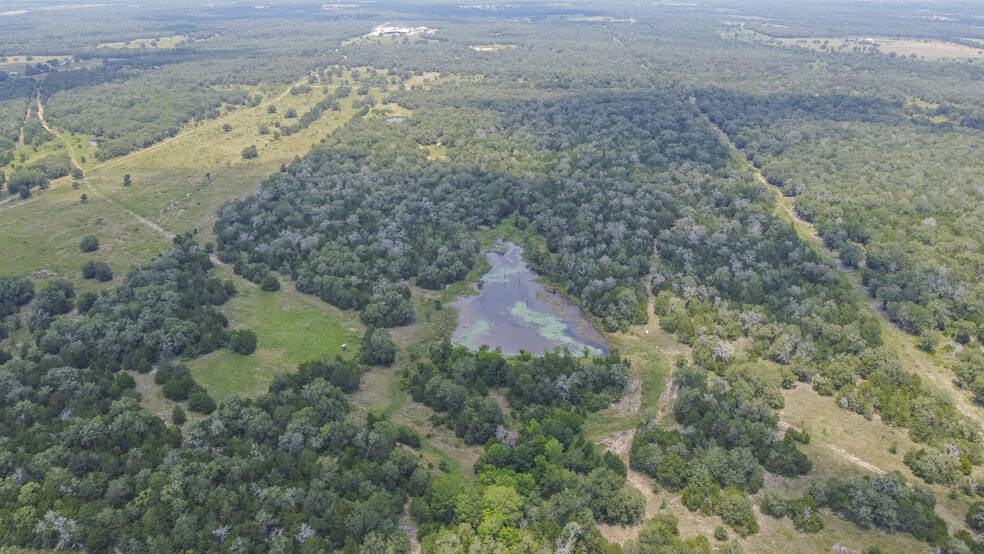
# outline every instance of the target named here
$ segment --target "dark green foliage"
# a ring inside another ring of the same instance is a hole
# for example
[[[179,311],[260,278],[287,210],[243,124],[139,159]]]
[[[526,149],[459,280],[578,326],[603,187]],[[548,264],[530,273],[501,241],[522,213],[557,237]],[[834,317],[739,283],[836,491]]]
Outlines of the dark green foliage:
[[[915,475],[930,484],[938,483],[946,485],[954,485],[961,477],[961,460],[959,450],[954,445],[945,445],[953,454],[932,447],[924,448],[913,448],[906,453],[903,459],[905,465],[909,467]]]
[[[73,301],[75,294],[73,285],[67,280],[56,279],[51,281],[34,296],[28,307],[30,313],[29,328],[33,331],[47,329],[54,316],[70,312],[74,307]]]
[[[742,490],[732,486],[725,489],[720,505],[719,512],[722,520],[742,536],[746,536],[758,533],[759,526],[750,501]]]
[[[64,152],[58,154],[52,154],[31,163],[28,169],[42,175],[43,179],[32,178],[35,179],[29,184],[22,183],[22,188],[25,184],[29,187],[38,186],[45,189],[48,185],[47,181],[57,179],[69,175],[73,167],[70,156]]]
[[[164,397],[177,402],[187,400],[195,383],[194,379],[190,375],[182,378],[173,378],[164,382],[162,386],[162,390]]]
[[[99,241],[97,237],[89,235],[85,237],[80,241],[79,248],[82,252],[91,252],[96,251],[99,247]]]
[[[0,369],[2,382],[19,384],[17,398],[34,406],[0,458],[0,469],[10,478],[15,494],[2,497],[0,527],[8,543],[43,549],[57,546],[52,523],[71,520],[77,537],[89,552],[112,551],[115,544],[122,550],[141,552],[161,544],[165,552],[190,548],[207,551],[222,549],[223,541],[251,544],[261,539],[252,524],[282,523],[291,541],[307,527],[320,539],[310,544],[318,551],[339,550],[348,542],[371,544],[407,541],[395,527],[410,490],[423,494],[428,476],[418,473],[414,457],[396,445],[397,430],[385,421],[368,428],[358,417],[350,417],[344,394],[315,372],[304,370],[276,381],[270,392],[253,401],[231,397],[219,408],[199,388],[190,392],[189,407],[209,415],[186,426],[183,441],[181,431],[146,412],[132,395],[133,377],[93,367],[82,369],[28,361],[7,361]],[[0,406],[0,425],[10,429],[24,412],[8,402]],[[159,502],[142,503],[139,498],[161,498],[168,493],[188,508],[181,511],[159,510]],[[179,365],[162,364],[159,372],[171,382],[187,372]],[[71,503],[67,494],[41,488],[75,482]],[[184,423],[184,412],[177,406],[171,417],[176,426]],[[230,512],[216,509],[219,497],[229,502]],[[125,463],[118,463],[121,450],[130,454]],[[49,511],[55,519],[38,525]],[[199,472],[207,468],[214,472],[206,479]],[[27,516],[31,523],[28,530],[22,523]]]
[[[81,294],[76,302],[76,306],[79,312],[84,314],[89,311],[98,299],[98,294],[94,292],[87,292]]]
[[[498,404],[493,398],[473,396],[466,400],[457,418],[457,422],[454,429],[457,436],[463,438],[467,444],[482,444],[495,434],[496,428],[503,424],[503,414]]]
[[[770,516],[781,519],[786,516],[789,506],[789,502],[785,495],[779,489],[767,489],[763,495],[761,503],[761,511]]]
[[[736,386],[728,387],[719,379],[709,386],[707,371],[686,366],[677,371],[675,378],[678,390],[674,411],[675,420],[689,432],[665,431],[652,422],[647,422],[637,431],[630,454],[630,467],[658,479],[660,484],[672,490],[684,489],[684,504],[690,509],[709,514],[717,513],[721,488],[729,486],[754,493],[762,486],[764,470],[787,476],[803,475],[811,471],[812,465],[790,436],[780,441],[775,438],[778,431],[778,418],[764,400],[765,395],[754,394],[751,389]],[[754,527],[747,521],[741,523],[736,515],[733,525],[749,531]],[[694,475],[703,476],[693,482]],[[735,499],[733,504],[742,504]]]
[[[957,354],[957,360],[953,366],[953,371],[959,378],[963,386],[973,392],[975,396],[975,401],[980,404],[984,404],[984,353],[972,348],[966,348]]]
[[[198,355],[225,346],[228,340],[225,328],[229,322],[211,306],[224,303],[235,291],[230,280],[209,274],[212,265],[207,256],[190,238],[178,237],[172,249],[146,266],[132,270],[115,290],[98,298],[89,308],[85,318],[77,322],[61,322],[59,329],[52,329],[41,340],[48,340],[54,353],[67,350],[69,346],[62,337],[66,334],[91,337],[84,349],[89,358],[108,368],[141,369],[161,358],[167,359],[182,355]],[[60,284],[56,280],[50,292],[39,292],[32,305],[32,329],[47,329],[52,315],[71,310],[74,291],[68,283]]]
[[[926,116],[940,115],[957,121],[959,111],[947,106],[924,108],[878,91],[855,96],[836,93],[750,96],[733,90],[713,88],[697,91],[698,104],[762,169],[770,183],[783,187],[785,195],[795,196],[798,214],[815,225],[828,247],[840,250],[841,258],[849,268],[864,265],[864,282],[892,320],[915,336],[928,329],[943,329],[945,325],[979,311],[982,291],[971,268],[977,263],[964,256],[954,256],[947,244],[957,236],[967,236],[962,223],[979,202],[979,193],[951,171],[940,174],[938,167],[965,167],[973,158],[970,133],[957,130],[950,121],[936,126]],[[913,146],[914,155],[905,155],[906,171],[884,169],[897,163],[899,150],[883,146],[887,135]],[[840,187],[830,185],[837,174],[854,174],[863,185]],[[827,151],[841,151],[836,163],[828,165]],[[879,72],[887,78],[900,68],[885,68]],[[910,77],[915,82],[933,78],[924,74]],[[946,186],[947,194],[936,194],[935,186]],[[833,58],[830,63],[843,64],[848,60]],[[924,180],[931,175],[933,186]]]
[[[681,500],[682,504],[689,510],[693,512],[698,512],[706,516],[712,516],[720,513],[722,497],[721,496],[721,485],[710,477],[706,477],[702,479],[690,481],[683,490]]]
[[[26,199],[30,194],[30,190],[34,188],[48,188],[49,180],[43,173],[35,169],[21,169],[14,173],[7,181],[6,186],[10,194],[19,194]]]
[[[965,518],[967,525],[974,531],[979,533],[984,532],[984,501],[975,501],[969,508]]]
[[[790,503],[788,508],[789,514],[792,519],[794,526],[798,531],[805,533],[816,533],[824,529],[824,523],[821,517],[819,505],[811,494],[806,494]]]
[[[458,435],[473,443],[484,443],[502,422],[502,413],[497,403],[485,395],[489,388],[508,387],[507,397],[511,405],[522,407],[536,406],[561,408],[575,406],[592,411],[604,408],[619,397],[628,379],[628,366],[615,351],[609,356],[596,358],[584,365],[568,352],[547,353],[541,357],[527,357],[508,364],[499,351],[483,350],[473,354],[464,347],[452,348],[449,342],[431,351],[430,359],[416,362],[410,369],[407,384],[412,398],[429,406],[439,412],[447,412],[452,426]],[[558,436],[570,440],[572,429]]]
[[[790,427],[786,431],[784,437],[796,442],[803,444],[810,444],[810,435],[806,432],[802,432]]]
[[[0,276],[0,318],[4,318],[16,312],[20,307],[29,303],[34,297],[35,293],[34,288],[31,282],[25,278],[17,276]]]
[[[379,128],[367,122],[355,122],[280,177],[271,178],[263,187],[279,193],[245,200],[225,207],[215,229],[222,245],[260,253],[252,256],[274,268],[297,267],[297,288],[344,308],[362,308],[367,323],[386,327],[409,321],[409,309],[395,298],[388,298],[381,276],[394,283],[415,275],[419,286],[436,289],[466,276],[474,262],[477,245],[466,231],[495,223],[518,208],[525,214],[543,213],[536,230],[546,236],[550,250],[566,263],[535,252],[529,261],[553,277],[604,319],[610,329],[624,328],[631,322],[645,320],[645,288],[636,285],[649,266],[654,228],[644,228],[639,218],[622,213],[625,203],[597,201],[592,210],[603,215],[602,233],[596,232],[595,223],[563,216],[594,198],[594,191],[609,191],[628,199],[640,188],[602,172],[609,163],[580,151],[575,165],[592,168],[591,178],[572,175],[573,168],[558,160],[538,168],[531,183],[506,173],[490,173],[468,165],[429,165],[417,146],[398,139],[399,130],[392,126]],[[654,136],[648,122],[665,116],[673,109],[689,110],[672,98],[603,96],[538,104],[503,104],[498,114],[508,125],[508,132],[520,136],[536,131],[535,146],[565,152],[622,114],[631,114],[625,129],[605,134],[630,144],[654,139],[661,153],[640,161],[651,164],[680,164],[689,155],[676,148],[669,134]],[[244,235],[246,222],[240,214],[279,211],[288,196],[302,200],[306,207],[294,206],[286,213],[313,210],[319,215],[312,220],[288,219],[285,225],[264,224]],[[673,223],[672,199],[662,194],[646,194],[634,199],[634,209],[647,212],[646,219],[663,229]],[[680,131],[706,142],[705,146],[724,160],[726,153],[696,117],[676,122]],[[442,221],[410,214],[421,214],[430,203],[449,209],[460,204],[466,217]],[[307,186],[309,180],[322,178],[344,183],[344,194],[331,196]],[[399,149],[391,153],[362,151],[366,140],[378,141],[381,132]],[[590,191],[558,186],[565,174],[591,185]],[[463,128],[443,137],[444,144],[466,140],[468,131]],[[342,198],[358,207],[354,213],[336,211]],[[433,106],[434,118],[454,117],[454,111]],[[408,165],[395,172],[388,161],[398,156]],[[589,264],[588,272],[565,270],[574,262]],[[365,201],[370,193],[391,199],[384,204]],[[525,189],[531,193],[521,205],[514,200]],[[439,183],[467,183],[450,187],[448,197]],[[356,174],[356,168],[371,168],[372,176]],[[422,206],[395,214],[395,206]],[[381,311],[400,311],[400,317],[391,318]],[[346,279],[354,270],[361,281]],[[569,122],[553,130],[555,120]],[[372,186],[356,186],[369,178]],[[564,239],[577,234],[578,241]],[[269,246],[257,251],[260,242]]]
[[[933,493],[923,488],[907,486],[903,477],[896,472],[879,477],[832,479],[826,484],[816,482],[809,493],[818,505],[828,507],[837,515],[863,528],[874,526],[889,532],[907,532],[919,540],[932,544],[947,535],[947,525],[933,510],[936,503]]]
[[[299,372],[302,377],[310,380],[319,377],[325,380],[346,393],[351,393],[358,389],[362,374],[369,369],[354,360],[343,360],[339,356],[335,360],[327,361],[308,362],[300,365]]]
[[[242,159],[253,159],[258,157],[258,153],[257,149],[255,145],[251,145],[243,149],[242,154]]]
[[[245,328],[240,330],[235,330],[230,333],[230,340],[229,345],[230,349],[239,354],[244,355],[249,355],[256,351],[257,343],[257,335],[251,330]]]
[[[227,254],[221,257],[233,261],[233,269],[236,274],[242,276],[253,283],[260,284],[269,276],[269,272],[264,264],[246,263],[235,254],[225,250]]]
[[[89,260],[82,267],[82,275],[84,279],[94,279],[101,282],[112,280],[113,276],[111,269],[105,262],[98,262]]]
[[[264,183],[256,195],[222,208],[215,230],[220,258],[255,283],[279,276],[379,328],[409,323],[415,316],[407,283],[436,291],[469,275],[479,250],[474,232],[518,213],[531,235],[528,262],[614,332],[645,321],[651,286],[661,324],[691,346],[702,383],[686,368],[674,416],[682,431],[666,432],[650,421],[640,428],[629,461],[697,506],[716,503],[744,533],[754,528],[745,495],[761,487],[764,469],[791,476],[810,470],[795,430],[780,441],[774,413],[797,378],[851,411],[907,429],[918,443],[909,464],[930,480],[939,454],[958,460],[961,472],[982,459],[976,428],[899,364],[849,284],[774,214],[773,191],[757,184],[697,111],[702,109],[795,204],[849,268],[857,266],[887,315],[939,352],[945,337],[966,347],[954,363],[962,384],[979,397],[981,316],[980,141],[983,71],[976,62],[934,62],[828,48],[818,52],[748,38],[748,29],[783,36],[907,36],[979,45],[980,27],[956,8],[937,20],[909,3],[766,3],[752,7],[733,2],[726,23],[714,6],[596,5],[594,14],[631,15],[634,22],[569,20],[569,7],[525,3],[490,12],[386,2],[385,18],[434,21],[441,33],[404,40],[352,40],[381,17],[380,6],[346,8],[342,18],[313,7],[141,7],[139,17],[117,6],[27,11],[0,32],[0,51],[71,51],[91,69],[32,62],[19,79],[0,74],[0,167],[10,164],[22,125],[27,149],[54,139],[28,106],[37,93],[57,127],[101,137],[100,160],[140,148],[236,106],[258,106],[262,99],[237,86],[262,84],[266,97],[302,79],[290,92],[306,95],[310,85],[343,82],[331,99],[280,126],[276,138],[301,131],[354,92],[357,117]],[[229,399],[219,408],[166,361],[218,349],[229,340],[225,319],[212,308],[235,292],[186,241],[103,294],[80,297],[72,318],[31,311],[34,338],[0,368],[4,401],[0,403],[0,533],[5,545],[96,552],[276,551],[407,552],[410,541],[395,529],[410,496],[425,550],[621,552],[603,539],[593,522],[630,523],[642,517],[642,498],[625,484],[623,463],[597,449],[580,431],[587,415],[617,399],[627,380],[625,365],[611,360],[568,360],[562,355],[507,361],[492,351],[463,355],[443,345],[408,362],[407,389],[439,412],[433,422],[481,436],[501,403],[518,429],[494,428],[472,482],[449,474],[433,479],[397,441],[419,444],[420,437],[374,416],[367,423],[353,413],[339,389],[354,390],[365,367],[354,361],[317,362],[276,380],[258,400]],[[820,504],[863,524],[913,533],[944,552],[980,549],[966,531],[947,538],[924,492],[880,482],[823,489],[794,501],[789,515],[802,533],[821,529]],[[120,368],[148,372],[156,363],[174,393],[212,414],[178,432],[140,409]],[[681,541],[674,516],[663,512],[644,524],[625,554],[710,553],[706,537]],[[15,171],[32,173],[10,193],[26,196],[67,166],[42,154]],[[92,48],[101,42],[173,34],[189,36],[173,50]],[[414,112],[398,126],[379,117],[390,103]],[[515,48],[490,54],[467,47],[507,39]],[[419,147],[441,142],[448,154],[439,164]],[[407,85],[406,78],[442,71],[440,82]],[[62,546],[55,526],[78,531]],[[344,83],[342,64],[359,72]]]
[[[278,291],[280,288],[280,283],[276,276],[271,274],[267,274],[260,283],[260,287],[262,291],[271,292]]]
[[[377,329],[371,326],[367,326],[363,339],[363,344],[361,354],[362,363],[368,365],[388,365],[394,363],[396,352],[396,348],[392,340],[390,333],[387,329]]]
[[[172,411],[172,423],[175,425],[183,425],[187,421],[187,417],[183,409],[179,406],[175,405]]]
[[[209,395],[205,389],[199,386],[195,386],[190,392],[188,399],[188,406],[191,411],[208,415],[212,413],[217,407],[215,402]]]
[[[110,397],[118,398],[128,391],[133,391],[136,386],[135,380],[132,375],[126,372],[120,372],[114,375],[113,383],[109,390]]]
[[[403,425],[398,427],[397,443],[404,444],[413,448],[420,448],[422,443],[420,435],[410,427]]]
[[[723,526],[717,526],[714,531],[714,538],[719,541],[728,541],[728,533],[727,529]]]

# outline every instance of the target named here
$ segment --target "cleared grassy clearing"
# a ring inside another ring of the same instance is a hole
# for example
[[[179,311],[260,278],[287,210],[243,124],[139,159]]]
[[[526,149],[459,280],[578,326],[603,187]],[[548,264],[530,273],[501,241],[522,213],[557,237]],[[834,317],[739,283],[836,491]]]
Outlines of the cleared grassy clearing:
[[[431,347],[450,335],[457,321],[457,310],[450,308],[437,309],[437,302],[444,299],[453,300],[457,295],[470,289],[467,281],[453,284],[443,291],[429,291],[412,286],[412,300],[418,319],[411,325],[391,330],[393,339],[398,349],[396,362],[390,367],[378,366],[364,376],[359,390],[349,396],[350,402],[363,412],[371,411],[385,416],[395,423],[410,426],[420,433],[424,439],[420,452],[424,461],[436,467],[443,462],[449,471],[458,472],[470,479],[474,478],[472,468],[482,451],[482,446],[468,446],[449,429],[443,426],[435,427],[430,420],[434,412],[431,408],[412,401],[400,383],[405,367],[413,357],[426,355]],[[472,272],[476,279],[481,273],[477,270]]]
[[[96,48],[145,48],[172,49],[176,47],[178,43],[189,38],[181,34],[180,35],[169,36],[153,38],[143,38],[126,41],[98,44]]]
[[[7,71],[21,71],[27,65],[33,65],[39,63],[46,63],[51,60],[58,60],[59,62],[65,60],[70,62],[73,56],[66,54],[21,54],[23,55],[4,56],[0,56],[0,69]]]
[[[428,151],[428,156],[427,156],[429,160],[442,160],[446,157],[447,153],[447,147],[439,142],[437,144],[429,145],[421,145],[420,147]]]
[[[780,411],[781,421],[811,433],[811,444],[802,448],[815,463],[815,470],[810,475],[795,481],[809,481],[833,477],[844,473],[843,465],[854,466],[854,470],[862,475],[877,472],[899,471],[912,483],[930,488],[936,495],[938,503],[937,511],[951,526],[951,530],[966,528],[963,518],[973,499],[961,493],[955,499],[949,496],[949,488],[938,485],[927,485],[915,476],[903,463],[904,453],[916,446],[905,430],[883,425],[878,417],[871,420],[839,408],[831,397],[820,397],[805,384],[785,392],[786,407]],[[973,476],[979,478],[984,474],[984,468],[974,468]]]
[[[257,351],[251,355],[244,356],[225,349],[198,358],[188,363],[196,380],[204,386],[215,399],[220,400],[231,394],[254,396],[264,393],[275,375],[279,373],[295,371],[301,362],[341,356],[348,358],[356,355],[365,329],[354,312],[344,312],[325,304],[316,298],[301,294],[288,283],[279,292],[264,292],[256,285],[242,279],[236,279],[238,294],[218,309],[230,320],[230,328],[247,328],[253,330],[258,338]],[[343,352],[341,345],[347,343],[348,349]]]
[[[80,197],[86,190],[72,190],[69,180],[60,180],[47,190],[33,191],[31,198],[24,200],[19,198],[0,207],[0,236],[7,247],[0,250],[0,274],[12,274],[29,276],[40,270],[47,270],[73,281],[79,291],[103,288],[117,283],[131,266],[145,262],[169,247],[156,233],[110,202],[90,196],[86,203],[82,203]],[[109,264],[117,278],[105,285],[81,279],[81,265],[89,260],[103,261]],[[99,250],[87,254],[79,251],[79,242],[85,235],[94,235],[101,241]]]
[[[856,47],[868,51],[876,51],[884,53],[894,53],[900,56],[909,56],[914,55],[920,59],[935,60],[946,58],[967,59],[979,59],[984,58],[984,49],[972,47],[945,41],[881,37],[869,37],[841,38],[826,37],[822,38],[773,38],[776,42],[787,45],[794,45],[822,51],[825,45],[827,50],[836,51],[852,50]]]

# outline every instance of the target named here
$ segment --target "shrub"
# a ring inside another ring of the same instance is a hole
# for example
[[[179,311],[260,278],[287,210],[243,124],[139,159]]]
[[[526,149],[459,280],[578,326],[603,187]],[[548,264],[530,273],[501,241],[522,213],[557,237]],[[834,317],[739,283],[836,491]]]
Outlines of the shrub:
[[[154,375],[154,382],[159,385],[162,385],[171,380],[178,380],[186,377],[190,377],[190,371],[186,366],[178,364],[177,365],[166,362],[162,362]]]
[[[398,433],[396,441],[400,443],[411,447],[412,448],[419,448],[421,445],[421,438],[419,434],[411,428],[402,424],[397,430]]]
[[[79,312],[85,314],[92,308],[98,298],[98,294],[94,292],[87,292],[80,295],[76,304],[76,306]]]
[[[164,397],[174,401],[182,401],[188,399],[191,390],[195,383],[191,375],[177,379],[168,379],[163,385],[162,390]]]
[[[824,528],[824,524],[820,516],[820,510],[818,504],[812,495],[806,494],[790,504],[789,511],[795,527],[798,531],[805,533],[816,533],[820,531]]]
[[[187,418],[185,413],[180,406],[175,405],[172,411],[172,422],[176,425],[181,425],[186,422]]]
[[[734,486],[730,486],[725,490],[720,506],[720,514],[723,521],[743,536],[753,535],[759,531],[759,526],[751,502],[741,490]]]
[[[242,154],[242,159],[253,159],[258,157],[258,153],[257,149],[255,145],[251,145],[243,149]]]
[[[763,494],[763,498],[761,504],[761,511],[767,515],[780,519],[786,516],[789,506],[788,500],[780,490],[776,489],[769,489]]]
[[[6,317],[17,312],[20,307],[28,303],[33,299],[35,292],[32,284],[28,279],[17,276],[4,276],[0,278],[0,317]]]
[[[188,405],[190,410],[207,415],[212,413],[217,407],[215,402],[202,387],[196,385],[188,400]]]
[[[947,485],[955,483],[960,478],[961,472],[961,466],[960,459],[956,457],[932,447],[924,448],[920,447],[912,449],[905,454],[903,461],[913,472],[917,476],[921,478],[930,484],[939,483]]]
[[[82,268],[82,274],[84,279],[95,279],[101,282],[105,282],[113,279],[113,275],[111,270],[105,262],[87,261]]]
[[[970,528],[979,533],[984,532],[984,501],[979,501],[972,503],[965,517],[966,522]]]
[[[278,279],[272,274],[269,274],[265,277],[264,277],[260,283],[260,287],[262,291],[272,292],[280,290],[280,284]]]
[[[247,328],[242,330],[233,330],[230,336],[230,349],[239,354],[244,355],[249,355],[256,351],[257,343],[257,337],[255,333]]]
[[[797,431],[798,430],[791,428],[787,428],[784,439],[785,438],[804,444],[810,444],[810,437],[809,433]]]
[[[97,237],[89,235],[83,238],[80,242],[79,247],[82,252],[93,252],[99,248],[99,241]]]
[[[714,538],[719,541],[723,542],[728,540],[728,534],[727,529],[723,526],[717,526],[714,531]]]
[[[385,329],[376,329],[371,326],[368,326],[365,333],[361,356],[362,362],[367,365],[390,365],[395,359],[396,349],[389,331]]]

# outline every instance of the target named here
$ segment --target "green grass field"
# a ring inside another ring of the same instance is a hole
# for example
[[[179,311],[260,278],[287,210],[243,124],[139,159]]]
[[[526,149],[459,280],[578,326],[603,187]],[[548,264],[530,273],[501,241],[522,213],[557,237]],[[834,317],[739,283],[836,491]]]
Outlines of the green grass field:
[[[183,35],[168,36],[153,38],[147,38],[135,39],[123,42],[101,43],[96,47],[119,48],[146,48],[169,49],[175,48],[178,43],[188,38]]]
[[[288,284],[279,292],[263,292],[255,285],[244,280],[237,280],[238,294],[219,309],[230,319],[230,328],[249,328],[257,334],[258,344],[255,354],[244,356],[224,349],[196,359],[188,363],[196,380],[204,386],[215,399],[220,400],[231,394],[253,396],[264,393],[275,375],[287,371],[294,371],[301,362],[338,356],[349,357],[355,355],[361,343],[364,327],[355,312],[344,312],[328,306],[316,298],[299,293]],[[349,348],[343,353],[341,344],[347,344]]]

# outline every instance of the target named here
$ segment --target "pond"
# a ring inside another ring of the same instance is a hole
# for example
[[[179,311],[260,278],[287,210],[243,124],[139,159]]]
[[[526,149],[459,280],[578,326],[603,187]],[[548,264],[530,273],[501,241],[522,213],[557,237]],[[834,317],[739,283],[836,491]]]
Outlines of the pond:
[[[558,347],[567,347],[575,355],[583,355],[586,346],[591,356],[609,353],[602,336],[585,317],[578,307],[559,294],[536,281],[538,274],[529,267],[522,258],[523,248],[509,242],[502,242],[498,250],[488,250],[485,254],[492,268],[482,278],[478,296],[463,296],[450,305],[459,309],[458,325],[452,335],[452,343],[476,350],[484,344],[493,348],[500,347],[504,355],[517,355],[522,349],[538,355]]]

